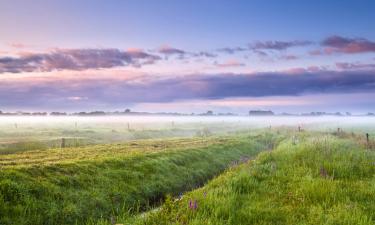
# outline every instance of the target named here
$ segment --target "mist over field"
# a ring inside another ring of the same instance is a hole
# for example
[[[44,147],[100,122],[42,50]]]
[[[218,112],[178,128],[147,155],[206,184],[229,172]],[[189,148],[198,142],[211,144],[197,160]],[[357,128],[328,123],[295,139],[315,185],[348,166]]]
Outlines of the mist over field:
[[[249,128],[247,129],[265,128],[271,126],[281,126],[315,128],[331,129],[339,127],[354,127],[373,126],[375,123],[375,117],[367,116],[91,116],[45,116],[41,117],[35,116],[0,116],[0,123],[2,127],[10,129],[27,128],[36,130],[57,127],[62,127],[66,129],[71,129],[104,128],[108,129],[112,127],[118,128],[127,129],[129,124],[131,128],[136,130],[157,129],[167,129],[182,128],[186,126],[204,126],[215,125],[224,127],[233,125],[239,129]],[[17,128],[15,126],[17,123]]]
[[[46,149],[56,147],[60,147],[62,139],[66,139],[66,146],[80,146],[109,143],[120,143],[126,141],[142,139],[153,139],[185,137],[193,137],[217,135],[224,135],[238,132],[249,131],[253,131],[263,129],[278,129],[284,127],[285,129],[299,131],[297,130],[330,132],[337,131],[337,129],[347,132],[354,132],[369,133],[374,134],[375,117],[367,116],[157,116],[153,115],[145,116],[133,115],[135,116],[0,116],[0,128],[1,132],[0,141],[0,152],[4,153],[11,152],[16,150],[20,151],[38,149]]]
[[[371,130],[375,124],[375,117],[367,116],[259,116],[91,116],[44,116],[40,117],[36,116],[2,116],[0,119],[0,127],[2,131],[1,142],[7,142],[7,135],[10,140],[17,141],[17,138],[24,139],[24,138],[37,139],[38,137],[45,138],[50,135],[50,138],[59,138],[68,136],[86,138],[90,139],[90,136],[101,135],[118,136],[113,141],[117,141],[133,139],[130,134],[133,132],[154,132],[155,138],[158,137],[157,131],[173,131],[167,136],[195,136],[199,130],[206,128],[213,134],[224,133],[246,130],[253,130],[262,128],[279,127],[284,126],[291,129],[297,129],[299,128],[309,130],[332,131],[341,128],[349,132],[360,129],[364,131]],[[150,135],[143,138],[153,138],[153,134]],[[19,132],[23,135],[14,136]]]

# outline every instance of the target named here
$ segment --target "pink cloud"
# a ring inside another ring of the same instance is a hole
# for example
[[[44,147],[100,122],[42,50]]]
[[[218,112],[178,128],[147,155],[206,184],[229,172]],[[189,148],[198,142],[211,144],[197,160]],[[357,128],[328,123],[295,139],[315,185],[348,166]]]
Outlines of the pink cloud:
[[[139,67],[143,65],[152,64],[161,59],[159,56],[147,53],[143,51],[132,49],[129,51],[124,51],[117,49],[113,49],[57,49],[44,53],[31,53],[29,52],[23,53],[17,57],[0,57],[0,73],[11,73],[34,72],[45,72],[61,70],[68,70],[79,71],[91,69],[98,69],[120,67],[128,66]]]
[[[325,71],[328,69],[324,66],[310,66],[305,68],[301,67],[297,67],[288,69],[283,71],[284,72],[288,74],[300,74],[309,73],[313,73]]]
[[[294,55],[284,55],[280,57],[281,59],[286,60],[295,60],[300,58]]]
[[[66,99],[73,101],[77,101],[88,100],[88,97],[74,96],[70,97],[69,97]]]
[[[357,63],[350,63],[338,62],[337,64],[336,62],[336,67],[341,70],[354,70],[352,69],[359,70],[368,70],[375,69],[375,64],[371,64]]]
[[[347,38],[339,36],[331,36],[322,41],[322,45],[326,48],[323,49],[323,53],[327,54],[338,53],[342,53],[353,54],[358,53],[375,52],[375,42],[373,42],[364,38]]]
[[[313,51],[309,51],[309,55],[316,56],[323,55],[323,51],[321,50],[311,50]]]
[[[22,43],[16,42],[12,42],[14,43],[9,43],[9,46],[13,48],[21,49],[24,48],[29,47],[29,46]]]
[[[222,68],[238,67],[242,67],[247,65],[238,61],[238,60],[233,59],[222,63],[215,63],[216,66]]]
[[[163,54],[170,55],[176,54],[181,55],[185,54],[186,52],[183,50],[172,47],[168,45],[164,45],[158,48],[158,52]]]
[[[283,71],[286,73],[289,74],[298,74],[305,73],[307,72],[306,68],[301,68],[297,67],[295,68],[291,68]]]

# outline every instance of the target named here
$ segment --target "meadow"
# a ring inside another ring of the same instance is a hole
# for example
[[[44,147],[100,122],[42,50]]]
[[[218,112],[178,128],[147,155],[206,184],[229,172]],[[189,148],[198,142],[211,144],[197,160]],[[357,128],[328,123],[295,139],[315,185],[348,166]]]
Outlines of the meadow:
[[[124,224],[318,224],[359,224],[364,225],[375,224],[375,154],[374,149],[367,148],[360,139],[336,136],[338,135],[305,133],[296,137],[297,142],[291,138],[283,140],[273,151],[260,153],[255,159],[234,168],[229,169],[203,187],[188,193],[181,198],[174,200],[169,196],[161,208],[144,216],[130,219],[128,214],[122,217]]]
[[[66,147],[75,147],[99,144],[120,143],[133,140],[162,138],[207,136],[213,134],[222,134],[247,128],[249,127],[249,122],[243,123],[245,118],[237,117],[212,118],[208,117],[193,117],[189,118],[180,116],[179,117],[161,116],[108,116],[86,117],[70,116],[42,117],[34,116],[30,117],[26,116],[19,117],[15,116],[10,117],[0,116],[0,154],[12,153],[33,150],[40,150],[61,147],[61,141],[64,137]],[[251,122],[251,127],[254,128],[263,126],[258,122]]]
[[[371,118],[320,118],[262,117],[258,118],[238,117],[202,117],[186,118],[182,117],[112,118],[105,117],[89,118],[37,118],[33,121],[22,118],[0,118],[3,149],[0,153],[0,224],[166,224],[371,224],[375,222],[375,196],[374,175],[375,169],[374,134],[375,120]],[[60,146],[62,138],[72,141],[63,148]],[[369,133],[370,140],[366,140],[365,133]],[[86,141],[77,142],[78,138]]]

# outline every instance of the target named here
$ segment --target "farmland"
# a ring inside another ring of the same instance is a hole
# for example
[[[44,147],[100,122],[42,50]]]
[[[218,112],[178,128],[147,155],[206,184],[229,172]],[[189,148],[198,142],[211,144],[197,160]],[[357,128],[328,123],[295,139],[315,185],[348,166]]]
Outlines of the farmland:
[[[255,118],[238,117],[222,118],[199,118],[151,118],[146,119],[128,118],[61,118],[44,121],[38,118],[34,121],[17,121],[17,128],[12,118],[1,122],[3,150],[0,156],[0,224],[224,224],[330,224],[372,224],[375,220],[373,199],[375,195],[374,179],[375,159],[373,137],[374,120],[370,118],[308,118],[285,118],[277,117]],[[62,138],[72,141],[62,148],[60,144]],[[365,132],[370,134],[370,141],[366,140]],[[14,142],[13,148],[3,143]],[[87,141],[77,142],[78,137]],[[17,143],[23,143],[17,149]],[[350,208],[352,213],[345,213]],[[50,144],[53,139],[56,145]]]
[[[375,205],[373,201],[375,194],[374,178],[375,170],[375,154],[373,149],[369,150],[359,144],[354,140],[328,135],[308,135],[298,136],[299,144],[294,143],[291,139],[283,141],[274,151],[259,154],[255,159],[235,168],[230,169],[204,187],[188,193],[183,198],[176,201],[168,199],[161,209],[150,213],[145,217],[133,219],[129,224],[364,224],[375,224]]]

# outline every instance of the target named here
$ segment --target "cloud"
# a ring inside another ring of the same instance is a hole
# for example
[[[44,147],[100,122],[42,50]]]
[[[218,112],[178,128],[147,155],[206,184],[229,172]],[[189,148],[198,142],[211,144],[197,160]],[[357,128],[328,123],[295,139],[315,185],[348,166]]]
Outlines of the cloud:
[[[285,60],[294,60],[299,59],[299,57],[294,55],[284,55],[280,56],[280,59]]]
[[[324,48],[323,50],[318,53],[323,54],[342,53],[353,54],[358,53],[375,52],[375,42],[367,40],[368,39],[362,38],[347,38],[339,36],[331,36],[323,40],[321,44]]]
[[[210,51],[204,51],[190,52],[180,49],[168,46],[169,45],[165,45],[163,46],[158,48],[156,52],[160,54],[162,54],[166,57],[164,59],[168,60],[169,56],[176,56],[175,59],[182,60],[188,60],[192,58],[204,58],[202,57],[209,58],[216,58],[218,55]]]
[[[140,50],[132,49],[128,51],[124,51],[117,49],[55,49],[47,53],[30,53],[24,54],[18,57],[0,57],[0,73],[44,72],[59,70],[77,70],[77,71],[89,69],[93,69],[110,68],[124,66],[132,66],[139,67],[147,64],[151,64],[160,59],[160,56],[153,55]]]
[[[288,48],[304,46],[310,45],[314,42],[303,40],[294,40],[292,41],[260,41],[254,42],[249,44],[247,48],[241,47],[226,47],[217,49],[218,52],[221,52],[229,54],[234,54],[238,52],[241,52],[250,50],[260,56],[265,56],[269,55],[263,50],[275,50],[279,51],[288,49]]]
[[[258,41],[254,43],[250,44],[249,43],[249,48],[253,50],[276,50],[280,51],[281,50],[285,50],[292,47],[305,46],[312,44],[312,42],[308,41],[295,40],[293,41]]]
[[[337,68],[341,70],[368,70],[375,69],[375,64],[371,64],[357,63],[351,63],[341,62],[337,62],[336,65]]]
[[[203,57],[212,58],[216,58],[217,56],[218,55],[210,52],[204,51],[200,51],[202,52],[194,53],[193,56],[198,57]]]
[[[29,46],[19,42],[11,42],[13,43],[9,43],[8,45],[13,48],[21,49],[24,48],[29,47]]]
[[[368,91],[373,92],[375,89],[375,72],[345,72],[323,71],[307,72],[299,74],[291,75],[285,72],[276,73],[234,74],[198,75],[181,77],[160,81],[156,81],[148,84],[148,90],[159,90],[159,100],[169,101],[173,100],[198,98],[203,99],[218,99],[230,97],[251,97],[274,96],[295,96],[307,93],[344,93],[360,91]],[[205,88],[199,89],[193,89],[194,85],[199,85]]]
[[[313,56],[317,56],[322,55],[324,54],[322,50],[318,49],[317,50],[313,50],[308,52],[309,54],[309,55]]]
[[[22,107],[33,106],[37,107],[46,106],[52,108],[86,107],[97,108],[102,106],[121,107],[128,104],[147,103],[159,103],[186,100],[219,99],[241,97],[295,96],[299,96],[307,94],[348,93],[375,93],[375,71],[330,71],[319,68],[296,71],[292,75],[290,71],[279,72],[240,74],[223,73],[219,74],[195,74],[184,76],[161,78],[149,75],[145,75],[142,82],[135,82],[131,80],[98,79],[52,80],[30,82],[26,80],[5,80],[0,83],[0,104],[4,107]]]
[[[293,75],[297,75],[309,73],[314,73],[327,72],[328,70],[326,66],[309,66],[305,68],[301,67],[298,67],[292,68],[282,71],[283,73]]]
[[[73,97],[69,97],[66,99],[73,101],[77,101],[88,100],[88,98],[87,97],[75,96],[71,96]]]
[[[227,61],[222,63],[218,63],[216,62],[213,64],[217,66],[218,67],[223,68],[238,67],[242,67],[247,65],[236,60],[229,60]]]
[[[186,52],[183,50],[171,47],[167,45],[163,46],[161,46],[158,50],[159,53],[167,55],[184,55]]]
[[[217,49],[218,52],[222,52],[228,54],[233,54],[238,52],[242,52],[248,50],[247,48],[237,47],[223,47],[225,48],[221,48]]]
[[[256,53],[256,55],[260,57],[265,57],[269,55],[264,51],[256,50],[255,51],[254,49],[254,53]]]

